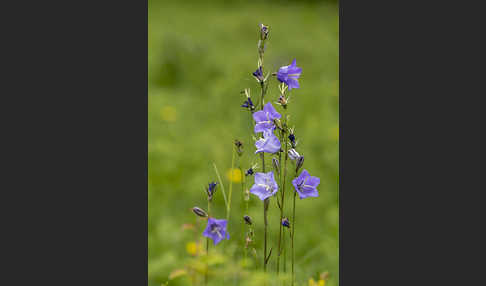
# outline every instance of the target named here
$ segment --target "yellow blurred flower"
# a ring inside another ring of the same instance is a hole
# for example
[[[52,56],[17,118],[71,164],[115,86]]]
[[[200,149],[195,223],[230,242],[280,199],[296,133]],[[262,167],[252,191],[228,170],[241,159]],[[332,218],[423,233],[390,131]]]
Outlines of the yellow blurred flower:
[[[241,182],[242,178],[242,175],[240,170],[235,168],[231,169],[229,169],[226,174],[228,179],[233,182],[237,183]]]
[[[323,280],[321,279],[316,282],[315,280],[311,278],[310,280],[309,278],[309,284],[307,285],[312,286],[325,286],[325,280]]]
[[[170,279],[168,280],[171,280],[181,276],[187,275],[187,271],[184,269],[175,269],[177,270],[173,270],[170,274],[168,278]]]
[[[200,250],[200,245],[194,242],[190,242],[186,244],[186,250],[190,255],[194,256],[198,254]]]
[[[160,111],[160,113],[162,120],[169,122],[173,122],[176,121],[177,116],[177,112],[175,108],[172,106],[164,106]]]

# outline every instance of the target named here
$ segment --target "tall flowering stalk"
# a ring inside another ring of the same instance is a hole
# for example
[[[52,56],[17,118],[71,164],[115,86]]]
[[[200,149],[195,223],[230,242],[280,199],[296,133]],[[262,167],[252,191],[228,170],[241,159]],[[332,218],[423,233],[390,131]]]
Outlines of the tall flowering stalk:
[[[297,142],[294,129],[289,127],[289,117],[287,113],[290,100],[290,90],[300,88],[299,79],[302,69],[298,67],[295,59],[287,66],[280,67],[277,73],[273,73],[278,81],[280,93],[275,103],[281,106],[283,117],[275,108],[269,99],[265,105],[265,97],[267,93],[269,73],[264,74],[263,58],[265,50],[265,43],[268,38],[269,28],[261,23],[260,28],[260,38],[258,44],[258,60],[257,69],[252,73],[260,87],[260,97],[256,106],[252,99],[248,88],[244,90],[246,99],[241,106],[249,111],[253,122],[252,131],[260,137],[255,142],[255,154],[259,154],[261,161],[261,172],[255,172],[256,164],[245,170],[241,183],[242,197],[245,205],[243,221],[248,227],[245,237],[245,263],[247,256],[247,250],[253,239],[253,221],[248,214],[249,209],[248,204],[250,193],[263,202],[263,226],[264,230],[263,241],[263,271],[267,272],[267,267],[273,248],[268,251],[268,214],[271,198],[275,195],[277,205],[280,211],[278,239],[276,243],[277,250],[276,273],[280,273],[280,255],[284,254],[283,272],[286,272],[285,229],[290,229],[291,267],[292,286],[295,282],[295,253],[294,248],[296,212],[296,198],[298,194],[301,199],[319,196],[317,188],[320,182],[319,177],[313,177],[305,168],[299,174],[304,162],[304,158],[297,150]],[[193,211],[196,215],[207,218],[208,222],[203,234],[206,238],[206,252],[209,252],[209,239],[213,240],[214,246],[230,237],[227,227],[230,216],[232,193],[232,182],[230,182],[228,197],[226,195],[223,183],[215,164],[213,164],[222,192],[226,209],[226,219],[218,219],[211,217],[211,203],[217,184],[212,181],[206,189],[208,200],[208,212],[194,206]],[[289,158],[294,164],[292,184],[294,188],[292,206],[292,216],[290,221],[286,216],[285,203],[285,193],[287,177],[287,167]],[[243,176],[242,160],[243,144],[240,140],[235,140],[232,156],[231,170],[234,169],[235,152],[238,156],[238,168]],[[266,171],[265,153],[269,154],[272,158],[273,171]],[[246,185],[246,178],[254,176],[254,183],[248,191]],[[205,284],[207,285],[209,271],[205,271]],[[256,251],[253,247],[253,251],[256,258]]]
[[[269,27],[263,24],[260,24],[260,38],[258,44],[258,51],[259,57],[258,62],[258,66],[257,70],[252,74],[260,84],[261,91],[260,102],[260,108],[263,112],[264,108],[264,97],[268,86],[265,85],[266,79],[264,76],[264,59],[265,43],[268,37]],[[262,170],[265,174],[265,161],[264,152],[270,151],[268,149],[264,149],[266,145],[270,145],[270,147],[276,147],[274,135],[264,132],[264,138],[257,141],[258,145],[256,145],[258,149],[257,152],[260,152],[261,156],[262,164]],[[263,205],[264,231],[264,244],[263,267],[264,272],[266,272],[268,259],[267,252],[267,248],[268,220],[268,216],[269,198],[265,198]],[[255,120],[255,113],[254,118]]]

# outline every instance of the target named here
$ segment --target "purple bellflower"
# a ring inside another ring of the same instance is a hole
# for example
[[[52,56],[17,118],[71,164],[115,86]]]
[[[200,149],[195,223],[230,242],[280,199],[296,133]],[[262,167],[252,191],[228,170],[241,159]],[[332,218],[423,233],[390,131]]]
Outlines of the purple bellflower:
[[[259,172],[255,173],[255,180],[254,178],[255,183],[250,190],[250,194],[251,193],[259,197],[262,201],[271,196],[275,195],[275,194],[278,190],[278,186],[274,178],[274,175],[272,171],[271,171],[267,173],[263,173]]]
[[[299,83],[297,79],[299,78],[302,71],[302,69],[301,68],[296,66],[296,62],[295,58],[291,64],[291,65],[281,67],[278,71],[277,74],[277,79],[281,82],[285,83],[288,87],[290,91],[293,88],[298,88],[300,87]]]
[[[301,199],[309,197],[317,197],[319,196],[318,192],[316,188],[319,184],[321,180],[317,177],[310,176],[310,175],[307,170],[304,169],[299,176],[292,181],[292,185],[293,184],[295,189],[299,195],[300,200]]]
[[[255,153],[265,152],[268,153],[273,153],[271,154],[278,152],[281,148],[281,144],[277,137],[273,134],[273,130],[271,129],[267,129],[263,131],[263,138],[260,138],[259,140],[255,142],[255,145],[257,149]]]
[[[277,112],[270,102],[269,102],[264,106],[263,110],[258,111],[254,113],[253,114],[253,119],[255,120],[256,124],[254,128],[254,132],[257,133],[262,132],[267,129],[274,129],[275,127],[274,120],[276,119],[280,119],[281,115]]]
[[[208,223],[206,228],[203,233],[203,236],[210,238],[213,240],[214,245],[218,244],[221,240],[225,239],[229,240],[229,234],[226,230],[227,222],[227,220],[223,219],[218,220],[213,218],[208,218]]]

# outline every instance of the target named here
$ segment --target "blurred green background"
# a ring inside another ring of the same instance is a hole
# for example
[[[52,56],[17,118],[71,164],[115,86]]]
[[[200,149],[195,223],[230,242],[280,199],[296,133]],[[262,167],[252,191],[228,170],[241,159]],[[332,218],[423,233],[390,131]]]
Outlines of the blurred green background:
[[[339,84],[338,71],[338,4],[334,1],[168,1],[149,0],[148,63],[149,110],[148,115],[149,136],[148,245],[148,277],[150,286],[163,284],[174,270],[181,269],[192,258],[190,243],[197,242],[205,225],[200,225],[198,229],[189,229],[197,220],[190,209],[196,205],[206,209],[207,204],[204,189],[210,181],[217,181],[212,162],[218,166],[228,193],[229,183],[227,173],[231,166],[233,140],[238,139],[245,144],[245,153],[241,163],[246,170],[252,162],[260,162],[259,157],[253,155],[254,149],[248,111],[240,107],[245,98],[239,93],[245,88],[251,88],[252,99],[257,102],[259,87],[251,74],[257,67],[258,24],[263,23],[271,27],[265,55],[265,70],[273,72],[297,58],[297,64],[303,71],[299,81],[302,88],[292,90],[290,110],[290,126],[294,126],[299,143],[297,150],[305,156],[304,168],[322,180],[319,186],[320,198],[297,200],[296,251],[296,278],[300,285],[308,285],[308,279],[324,271],[330,272],[326,285],[338,285],[338,221],[338,125]],[[216,247],[227,255],[241,256],[243,238],[241,205],[242,195],[240,183],[233,183],[233,207],[229,225],[231,240],[222,243]],[[255,220],[256,248],[260,254],[262,247],[262,202],[251,194],[249,215]],[[270,226],[269,241],[271,247],[278,233],[278,211],[272,200],[269,219]],[[224,219],[225,209],[220,187],[218,187],[213,208],[213,216]],[[266,100],[276,101],[278,95],[277,80],[271,76]],[[182,277],[171,281],[168,285],[190,285],[189,279]],[[268,265],[271,272],[275,267],[274,256]],[[252,176],[246,187],[251,187],[253,180]],[[280,113],[282,108],[274,104]]]

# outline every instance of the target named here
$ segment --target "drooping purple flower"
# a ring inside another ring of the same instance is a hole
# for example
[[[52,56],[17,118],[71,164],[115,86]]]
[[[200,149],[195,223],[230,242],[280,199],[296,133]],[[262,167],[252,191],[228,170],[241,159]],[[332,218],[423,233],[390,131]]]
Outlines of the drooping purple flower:
[[[257,149],[255,153],[265,152],[268,153],[272,153],[272,154],[279,151],[281,147],[281,144],[277,137],[273,134],[273,130],[271,129],[267,129],[263,131],[263,138],[260,138],[257,142],[256,140],[255,145]]]
[[[225,239],[229,240],[229,234],[226,229],[227,225],[227,220],[223,219],[218,220],[213,218],[208,218],[208,223],[206,228],[203,233],[203,236],[210,238],[213,240],[214,245],[218,244],[221,240]]]
[[[263,108],[263,110],[258,111],[254,113],[253,114],[253,119],[254,119],[256,123],[254,128],[254,132],[257,133],[262,132],[267,129],[274,129],[275,127],[274,120],[276,119],[280,119],[281,115],[278,113],[270,102],[268,102]]]
[[[295,58],[291,64],[291,65],[281,67],[278,71],[277,74],[277,79],[281,82],[285,83],[288,87],[290,91],[293,88],[298,88],[300,87],[299,83],[297,79],[299,78],[302,71],[302,69],[301,68],[296,66],[296,62]]]
[[[252,73],[255,78],[260,82],[263,82],[264,80],[264,78],[262,68],[260,65],[259,67],[256,71]]]
[[[254,184],[250,190],[250,194],[251,193],[259,197],[262,201],[269,197],[274,195],[278,190],[278,186],[274,178],[274,174],[271,170],[270,172],[266,173],[257,172],[255,175]]]
[[[299,176],[292,181],[292,183],[300,198],[301,199],[309,197],[317,197],[319,196],[318,192],[316,188],[319,184],[321,180],[317,177],[310,176],[310,175],[306,169],[304,169]]]

